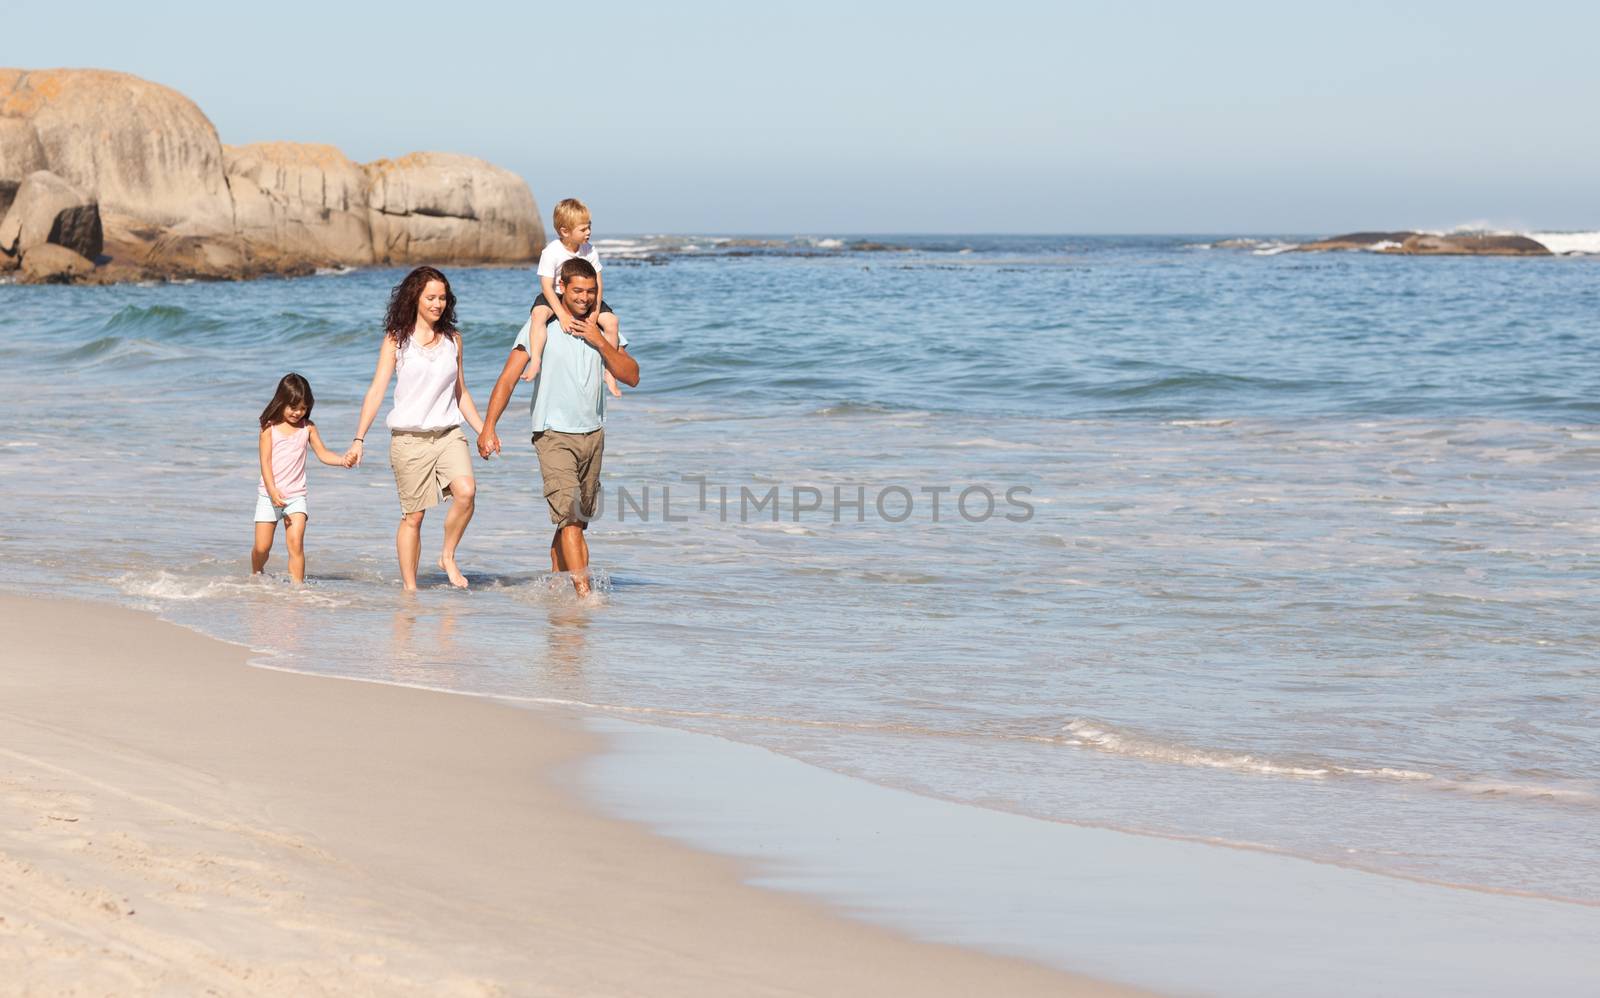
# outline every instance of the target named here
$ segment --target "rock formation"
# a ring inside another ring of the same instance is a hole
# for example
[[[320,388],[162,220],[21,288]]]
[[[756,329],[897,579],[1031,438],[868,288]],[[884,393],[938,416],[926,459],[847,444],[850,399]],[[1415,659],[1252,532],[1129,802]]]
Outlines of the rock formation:
[[[1550,255],[1551,251],[1539,242],[1525,236],[1479,233],[1459,233],[1444,235],[1403,231],[1389,232],[1357,232],[1316,241],[1295,247],[1299,251],[1352,250],[1371,250],[1376,252],[1403,255]]]
[[[225,148],[199,108],[176,91],[110,70],[0,70],[0,271],[18,268],[34,280],[25,258],[34,246],[55,245],[102,264],[87,279],[105,281],[166,277],[239,277],[270,273],[307,273],[318,267],[396,264],[527,263],[536,259],[545,235],[533,197],[520,177],[479,159],[446,153],[419,153],[359,166],[332,146],[278,142]]]
[[[90,260],[99,256],[103,245],[102,227],[97,205],[82,191],[49,171],[39,170],[27,175],[21,183],[0,225],[0,251],[17,255],[25,249],[48,243],[64,247]]]

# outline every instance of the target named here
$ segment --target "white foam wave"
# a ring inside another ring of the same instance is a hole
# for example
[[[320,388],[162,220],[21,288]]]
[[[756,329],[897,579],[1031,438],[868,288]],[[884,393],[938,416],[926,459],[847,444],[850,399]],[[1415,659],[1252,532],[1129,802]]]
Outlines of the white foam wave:
[[[1307,778],[1326,778],[1332,776],[1358,776],[1405,781],[1425,781],[1434,779],[1433,774],[1390,767],[1347,767],[1329,763],[1291,762],[1253,753],[1199,747],[1119,730],[1111,725],[1080,718],[1064,725],[1063,730],[1069,733],[1068,743],[1116,755],[1149,761],[1262,775]]]
[[[255,596],[282,597],[318,605],[333,606],[344,605],[342,601],[328,594],[317,592],[314,584],[293,584],[285,577],[266,575],[227,577],[187,576],[164,570],[158,570],[152,573],[127,573],[114,580],[118,588],[124,595],[166,602],[192,602],[210,599],[224,599]]]
[[[1533,232],[1527,234],[1528,238],[1536,240],[1556,254],[1600,254],[1600,231],[1588,232]]]
[[[1253,255],[1268,256],[1276,255],[1297,249],[1299,244],[1282,242],[1273,242],[1271,243],[1264,243],[1251,251]]]

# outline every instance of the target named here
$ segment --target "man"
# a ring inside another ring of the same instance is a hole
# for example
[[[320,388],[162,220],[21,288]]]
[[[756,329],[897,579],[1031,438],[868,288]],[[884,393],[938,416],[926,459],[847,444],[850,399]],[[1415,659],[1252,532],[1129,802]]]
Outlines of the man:
[[[604,445],[604,414],[603,371],[631,387],[639,383],[639,364],[625,351],[626,338],[613,345],[600,330],[595,313],[598,303],[598,277],[593,265],[580,257],[565,261],[560,269],[562,303],[576,322],[575,332],[567,334],[555,320],[548,326],[532,408],[532,431],[550,516],[556,528],[551,545],[552,571],[569,572],[578,596],[589,595],[588,550],[583,530],[597,511],[599,481]],[[478,437],[478,451],[485,460],[501,449],[496,427],[529,360],[530,325],[524,326],[508,357],[491,395],[482,433]]]

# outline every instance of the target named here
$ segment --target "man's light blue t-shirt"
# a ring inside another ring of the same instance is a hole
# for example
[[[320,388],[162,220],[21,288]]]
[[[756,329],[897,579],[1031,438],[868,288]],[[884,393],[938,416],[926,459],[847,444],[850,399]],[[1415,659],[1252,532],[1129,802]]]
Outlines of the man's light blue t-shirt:
[[[566,333],[553,319],[547,327],[539,374],[534,383],[534,395],[531,405],[532,433],[550,430],[571,433],[587,433],[602,427],[605,419],[605,393],[603,379],[603,361],[599,350],[580,338]],[[530,349],[531,319],[521,328],[515,345],[526,351]],[[626,347],[627,339],[619,334],[619,345]]]

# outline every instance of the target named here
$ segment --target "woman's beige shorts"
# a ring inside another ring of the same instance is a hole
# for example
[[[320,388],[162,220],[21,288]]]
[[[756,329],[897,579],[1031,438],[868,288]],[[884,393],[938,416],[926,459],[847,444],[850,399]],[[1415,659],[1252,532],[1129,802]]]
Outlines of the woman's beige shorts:
[[[460,477],[472,477],[469,444],[459,425],[435,431],[391,431],[390,458],[402,512],[406,514],[418,512],[438,504],[449,492],[449,482]]]

